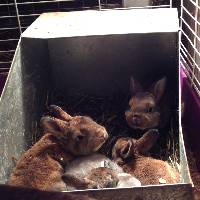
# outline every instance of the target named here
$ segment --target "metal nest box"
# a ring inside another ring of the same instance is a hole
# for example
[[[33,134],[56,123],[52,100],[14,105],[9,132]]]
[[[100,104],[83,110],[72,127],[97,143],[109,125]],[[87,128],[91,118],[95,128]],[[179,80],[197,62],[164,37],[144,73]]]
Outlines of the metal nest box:
[[[118,90],[128,93],[130,76],[132,75],[142,82],[151,82],[160,77],[165,76],[170,80],[168,87],[175,92],[176,95],[172,97],[178,110],[179,96],[178,35],[179,26],[178,21],[178,15],[176,9],[142,9],[120,10],[96,11],[84,11],[61,13],[47,13],[43,14],[23,33],[14,57],[8,79],[0,101],[0,144],[1,148],[0,165],[0,183],[5,184],[13,167],[11,160],[12,156],[18,157],[36,140],[38,131],[37,125],[46,107],[46,97],[48,92],[52,90],[59,90],[66,96],[70,96],[78,92],[90,95],[105,96],[113,96]],[[181,174],[182,178],[181,182],[173,185],[153,185],[131,188],[76,191],[72,193],[79,193],[88,194],[98,199],[143,199],[147,200],[154,199],[186,199],[191,200],[192,196],[192,184],[190,179],[181,128],[179,113],[176,112],[178,121],[176,125],[179,136]]]

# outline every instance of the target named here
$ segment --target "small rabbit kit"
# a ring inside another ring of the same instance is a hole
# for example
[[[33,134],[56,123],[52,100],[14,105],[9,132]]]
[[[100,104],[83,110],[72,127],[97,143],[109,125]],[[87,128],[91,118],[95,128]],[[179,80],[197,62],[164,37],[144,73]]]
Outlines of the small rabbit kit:
[[[149,88],[145,90],[140,83],[132,77],[130,79],[130,88],[131,96],[128,103],[127,98],[123,98],[123,95],[108,99],[99,98],[85,96],[80,98],[72,105],[67,102],[63,102],[68,106],[68,110],[75,115],[71,116],[60,107],[53,105],[50,106],[50,116],[41,117],[40,124],[44,134],[29,150],[25,152],[17,162],[9,180],[10,185],[26,187],[52,191],[68,191],[88,189],[119,188],[155,184],[168,184],[180,182],[180,176],[177,170],[168,163],[158,156],[155,158],[149,152],[163,135],[159,134],[161,129],[169,124],[170,114],[168,105],[165,100],[165,89],[167,82],[166,77],[161,78],[152,84]],[[171,146],[168,145],[168,149],[163,150],[164,153],[171,151]],[[48,103],[56,102],[58,100],[52,99]],[[125,112],[127,105],[130,108]],[[162,150],[162,145],[158,147]],[[169,134],[170,138],[174,136]],[[177,159],[173,162],[177,163]],[[139,130],[139,136],[137,130]]]

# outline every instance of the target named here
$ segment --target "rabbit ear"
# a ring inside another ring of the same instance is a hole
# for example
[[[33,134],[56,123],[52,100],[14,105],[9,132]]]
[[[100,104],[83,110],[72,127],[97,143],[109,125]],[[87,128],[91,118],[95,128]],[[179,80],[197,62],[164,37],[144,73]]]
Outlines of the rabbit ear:
[[[44,131],[45,132],[47,133],[51,133],[58,136],[60,133],[64,133],[64,131],[66,128],[65,129],[66,125],[66,122],[63,121],[55,118],[48,117],[46,116],[47,117],[42,117],[40,121],[40,125]]]
[[[164,93],[165,89],[166,81],[166,77],[165,77],[161,79],[156,82],[153,89],[153,93],[156,99],[156,102],[158,102],[162,97]]]
[[[153,146],[157,140],[159,134],[157,129],[152,129],[148,131],[138,140],[137,139],[136,145],[136,149],[137,149],[139,153],[143,154],[149,151]]]
[[[69,114],[62,110],[62,108],[58,106],[54,105],[50,105],[50,110],[55,116],[56,117],[62,120],[69,121],[72,119],[72,115],[71,117]]]
[[[139,92],[142,92],[142,87],[138,81],[134,80],[134,79],[131,75],[130,82],[130,92],[132,96]]]
[[[125,159],[129,157],[131,152],[132,142],[129,140],[124,147],[120,150],[120,154],[121,158]]]

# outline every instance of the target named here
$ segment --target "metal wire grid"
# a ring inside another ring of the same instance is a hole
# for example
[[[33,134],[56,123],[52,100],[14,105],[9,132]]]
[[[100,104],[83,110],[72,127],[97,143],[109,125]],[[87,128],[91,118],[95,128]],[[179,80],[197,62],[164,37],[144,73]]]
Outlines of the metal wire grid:
[[[8,71],[19,39],[20,35],[39,15],[44,12],[66,11],[77,10],[91,9],[96,9],[118,7],[120,6],[119,0],[100,0],[91,1],[87,0],[0,0],[0,72]]]
[[[185,69],[186,74],[190,81],[192,87],[194,88],[200,98],[200,0],[182,0],[181,3],[181,14],[180,18],[181,23],[180,25],[181,31],[180,52],[180,60],[181,64]]]
[[[93,9],[105,10],[106,9],[121,9],[122,4],[122,0],[97,0],[93,1],[87,0],[0,0],[0,73],[3,72],[8,71],[14,54],[17,43],[21,33],[43,12],[66,11],[78,10]],[[168,7],[172,7],[172,0],[152,0],[151,6],[147,6],[144,8],[155,8]]]

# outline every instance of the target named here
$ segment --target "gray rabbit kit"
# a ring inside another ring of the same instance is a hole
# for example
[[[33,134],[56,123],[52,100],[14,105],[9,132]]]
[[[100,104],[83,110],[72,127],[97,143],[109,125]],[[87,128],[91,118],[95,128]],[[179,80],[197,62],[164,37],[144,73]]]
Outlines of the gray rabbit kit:
[[[72,161],[66,166],[65,170],[65,174],[63,175],[63,179],[67,186],[68,191],[69,190],[80,189],[102,188],[127,187],[139,186],[141,185],[139,180],[138,180],[133,176],[124,172],[122,168],[105,156],[101,154],[97,153],[87,156],[83,156],[76,159]]]

